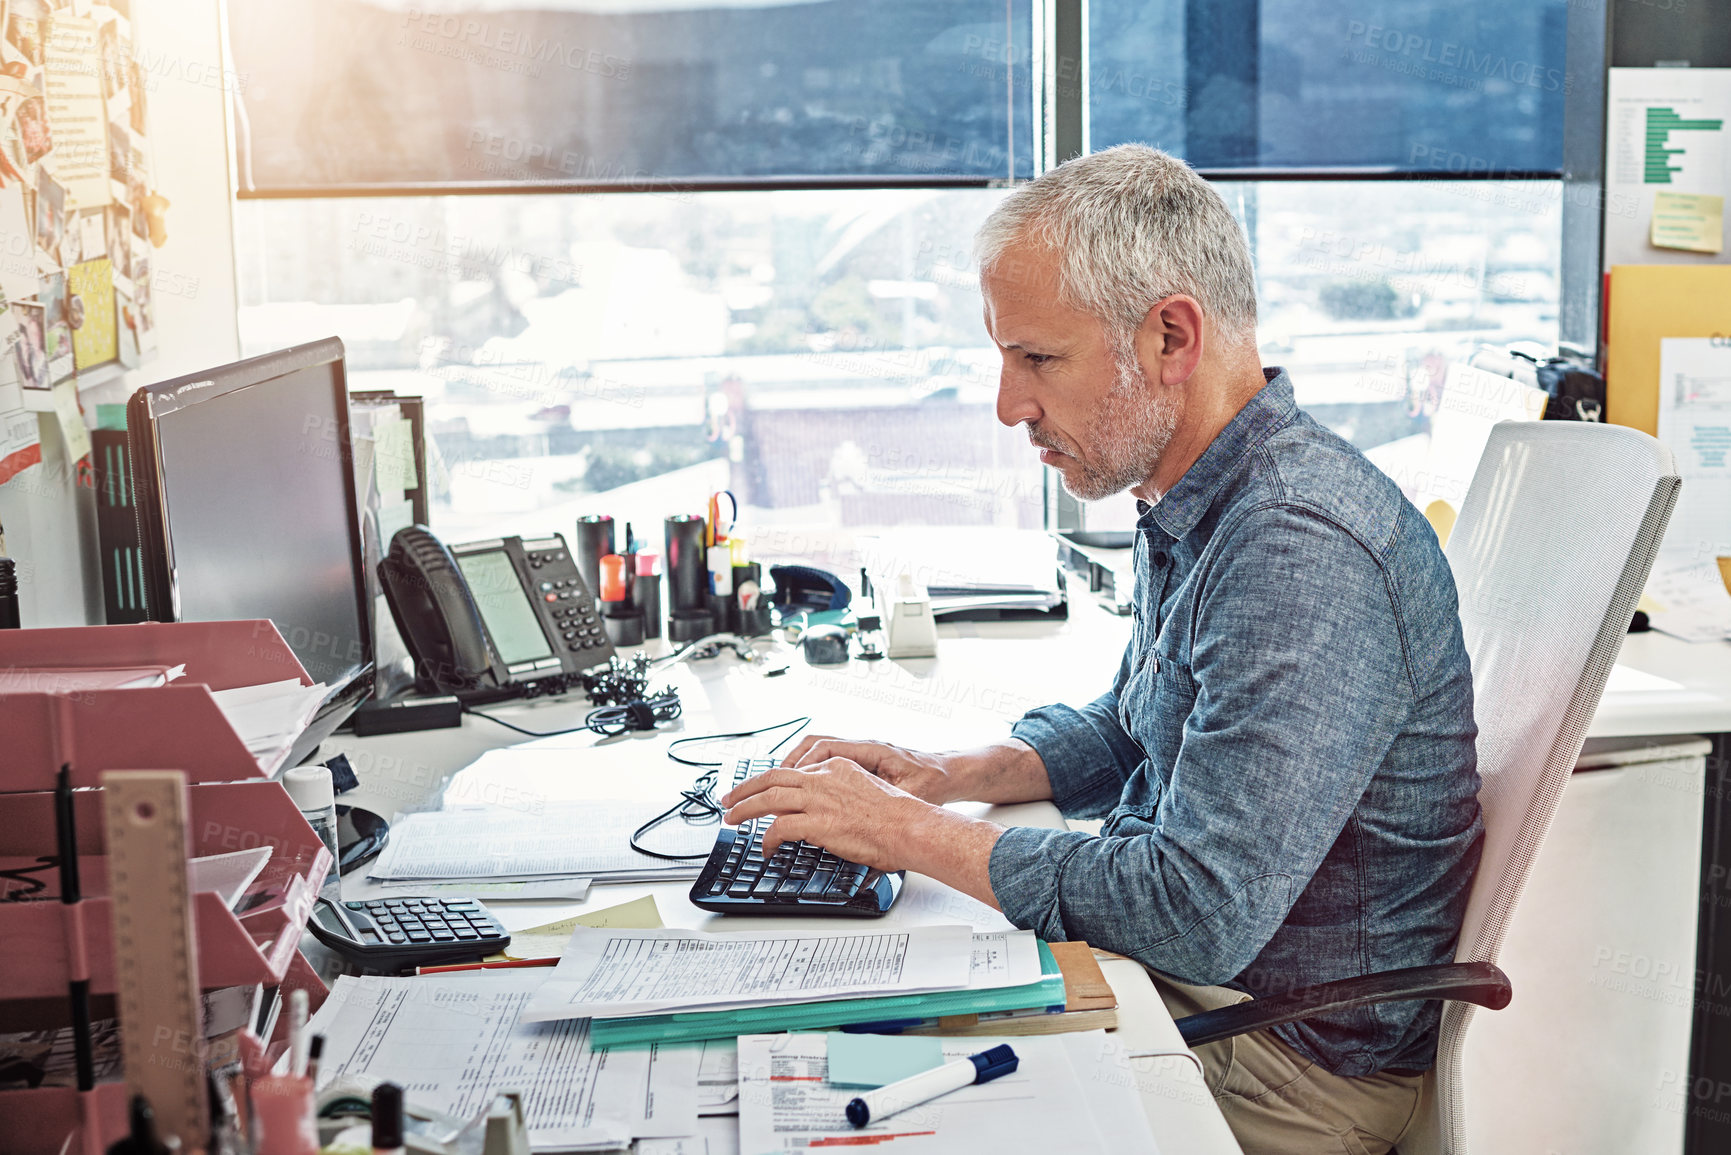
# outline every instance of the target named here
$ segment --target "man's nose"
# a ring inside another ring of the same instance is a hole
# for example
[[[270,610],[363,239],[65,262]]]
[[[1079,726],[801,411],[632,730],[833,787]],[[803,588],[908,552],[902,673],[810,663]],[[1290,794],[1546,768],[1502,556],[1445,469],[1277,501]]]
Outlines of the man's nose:
[[[996,403],[996,415],[1001,424],[1012,427],[1023,422],[1034,423],[1044,414],[1018,375],[1007,364],[1001,371]]]

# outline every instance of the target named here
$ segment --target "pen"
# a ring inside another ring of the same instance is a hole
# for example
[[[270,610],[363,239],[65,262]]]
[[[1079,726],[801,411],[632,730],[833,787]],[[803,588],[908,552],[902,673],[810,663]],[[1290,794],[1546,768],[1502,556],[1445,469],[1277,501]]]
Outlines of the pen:
[[[290,1074],[298,1078],[304,1075],[307,1058],[305,1031],[308,1017],[309,997],[305,989],[294,989],[289,995],[289,1011],[290,1015],[288,1031],[290,1062]]]
[[[416,967],[416,976],[446,973],[493,969],[502,969],[532,967],[549,967],[557,965],[559,959],[555,957],[444,965]]]
[[[881,1119],[967,1086],[987,1082],[1018,1070],[1019,1059],[1009,1045],[999,1045],[977,1054],[950,1062],[941,1066],[867,1092],[849,1102],[846,1108],[847,1119],[856,1128],[863,1128],[875,1119]]]
[[[315,1088],[317,1084],[317,1075],[325,1039],[323,1034],[315,1034],[310,1038],[305,1075]]]
[[[70,764],[63,764],[57,774],[54,800],[61,900],[66,905],[76,905],[82,897],[78,863],[73,791],[70,782]],[[90,983],[87,978],[69,981],[69,1000],[72,1023],[76,1082],[79,1091],[91,1091],[94,1086],[94,1071],[89,994]],[[69,956],[76,957],[75,953],[69,950]]]

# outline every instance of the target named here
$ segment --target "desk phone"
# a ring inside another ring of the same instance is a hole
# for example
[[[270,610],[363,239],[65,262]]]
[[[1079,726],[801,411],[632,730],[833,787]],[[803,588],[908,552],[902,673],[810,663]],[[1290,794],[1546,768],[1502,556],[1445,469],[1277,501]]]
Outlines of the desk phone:
[[[577,684],[580,673],[608,660],[614,653],[593,599],[561,534],[535,539],[507,537],[447,546],[423,526],[409,526],[397,532],[378,568],[383,590],[400,633],[415,663],[417,691],[427,694],[454,694],[467,703],[558,693]]]

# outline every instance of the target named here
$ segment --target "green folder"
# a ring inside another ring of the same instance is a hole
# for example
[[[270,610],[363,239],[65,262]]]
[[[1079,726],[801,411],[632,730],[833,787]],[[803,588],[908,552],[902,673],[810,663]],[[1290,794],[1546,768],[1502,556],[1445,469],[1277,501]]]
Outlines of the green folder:
[[[1066,1000],[1062,974],[1046,942],[1037,942],[1043,977],[1024,986],[977,990],[960,990],[806,1003],[782,1004],[727,1011],[696,1011],[627,1018],[595,1018],[590,1025],[590,1044],[594,1047],[633,1047],[796,1030],[827,1030],[877,1023],[897,1023],[954,1015],[1046,1008],[1062,1009]]]

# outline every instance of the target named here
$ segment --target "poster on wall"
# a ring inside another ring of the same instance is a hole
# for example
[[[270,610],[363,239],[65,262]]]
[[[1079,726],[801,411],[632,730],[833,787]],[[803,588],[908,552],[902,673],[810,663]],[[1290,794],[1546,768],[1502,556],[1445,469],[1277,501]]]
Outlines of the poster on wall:
[[[82,371],[108,364],[135,367],[155,347],[148,283],[151,247],[163,241],[162,215],[167,203],[152,191],[146,131],[146,78],[135,56],[129,0],[0,0],[0,298],[10,306],[12,341],[0,354],[14,363],[20,388],[44,391]]]

